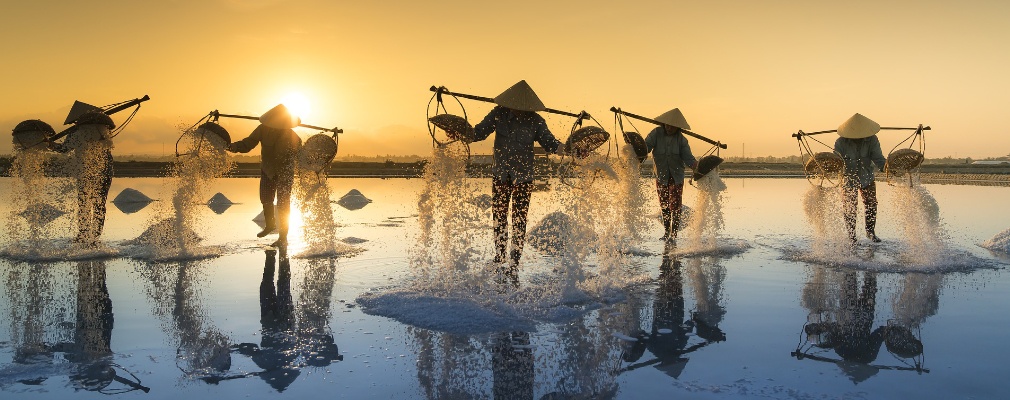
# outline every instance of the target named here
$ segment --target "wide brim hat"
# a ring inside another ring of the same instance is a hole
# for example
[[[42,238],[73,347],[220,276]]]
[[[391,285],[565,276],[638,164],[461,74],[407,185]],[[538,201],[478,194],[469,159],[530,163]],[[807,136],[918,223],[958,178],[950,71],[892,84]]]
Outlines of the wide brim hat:
[[[656,121],[666,125],[677,127],[686,130],[690,130],[691,128],[681,111],[677,108],[668,111],[655,118]]]
[[[525,80],[523,79],[494,98],[494,102],[499,105],[507,108],[522,111],[529,111],[533,112],[546,110],[546,107],[533,90]]]
[[[300,117],[292,115],[288,108],[283,104],[279,104],[262,115],[259,120],[262,124],[275,129],[288,129],[296,127],[301,123]]]
[[[79,118],[85,114],[93,112],[102,112],[102,108],[82,102],[76,100],[69,112],[64,124],[67,125],[75,123]]]
[[[880,125],[866,117],[858,113],[856,113],[851,117],[840,125],[837,130],[838,135],[844,138],[855,139],[859,139],[869,137],[875,135],[880,129]]]

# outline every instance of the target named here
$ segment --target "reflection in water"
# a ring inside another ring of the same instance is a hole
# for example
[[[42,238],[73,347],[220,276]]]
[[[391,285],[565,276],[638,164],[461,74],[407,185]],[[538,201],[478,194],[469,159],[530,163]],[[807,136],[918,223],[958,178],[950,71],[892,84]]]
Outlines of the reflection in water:
[[[792,355],[798,359],[810,359],[834,363],[838,365],[851,381],[858,384],[877,374],[881,370],[913,370],[921,373],[930,371],[922,367],[922,342],[913,332],[926,317],[936,312],[935,306],[929,311],[930,298],[938,298],[939,281],[925,280],[936,284],[919,285],[923,281],[910,275],[905,276],[905,288],[901,295],[894,297],[895,318],[875,328],[877,285],[878,273],[867,271],[839,270],[816,267],[803,290],[802,305],[809,311],[808,322],[804,325],[801,341]],[[873,364],[877,359],[882,345],[886,345],[887,351],[906,366],[893,366]],[[824,355],[831,349],[840,359]]]
[[[233,346],[237,352],[250,358],[261,370],[239,376],[258,376],[278,392],[283,392],[294,382],[305,366],[324,367],[335,361],[343,361],[343,356],[339,352],[327,323],[331,312],[331,297],[335,273],[335,264],[333,260],[310,260],[296,308],[291,291],[291,271],[289,257],[282,251],[278,263],[277,250],[265,250],[266,256],[260,290],[261,341],[259,345],[252,343],[243,343]],[[206,380],[215,383],[224,379]]]
[[[136,390],[149,391],[137,377],[114,362],[111,342],[114,320],[112,304],[106,281],[106,267],[104,261],[83,261],[76,263],[76,274],[61,274],[55,265],[17,265],[12,267],[7,278],[9,304],[11,308],[11,332],[15,349],[14,364],[26,366],[23,370],[10,366],[3,369],[16,372],[3,374],[13,376],[17,382],[27,385],[40,385],[51,376],[68,375],[74,389],[111,394]],[[4,385],[12,383],[0,381]]]
[[[620,351],[613,337],[607,333],[610,329],[596,329],[597,319],[587,317],[549,330],[551,336],[535,336],[527,332],[500,332],[477,338],[456,335],[417,328],[409,328],[418,357],[417,368],[418,381],[426,399],[511,399],[612,398],[617,392],[614,368],[620,357]]]
[[[231,366],[228,337],[217,329],[208,317],[203,305],[204,301],[199,289],[203,281],[203,269],[207,263],[203,261],[189,261],[176,264],[152,263],[143,263],[139,269],[147,282],[147,294],[153,305],[153,314],[161,320],[162,328],[176,349],[176,365],[189,377],[215,376],[226,372]]]
[[[505,332],[494,335],[492,349],[492,370],[493,380],[492,393],[494,399],[534,399],[534,364],[533,349],[530,345],[530,335],[526,332]]]
[[[622,368],[621,372],[628,371],[651,365],[674,378],[679,378],[689,359],[683,356],[716,342],[726,341],[726,335],[718,326],[726,312],[721,303],[721,293],[725,271],[724,267],[715,264],[706,266],[702,265],[707,258],[690,259],[691,266],[688,272],[692,280],[695,294],[697,311],[693,312],[690,319],[686,319],[683,276],[684,267],[679,259],[665,255],[660,268],[659,280],[651,310],[651,329],[648,333],[639,331],[630,347],[621,358],[630,364]],[[692,331],[703,340],[694,344],[689,344]],[[647,349],[654,358],[644,361],[640,361]]]

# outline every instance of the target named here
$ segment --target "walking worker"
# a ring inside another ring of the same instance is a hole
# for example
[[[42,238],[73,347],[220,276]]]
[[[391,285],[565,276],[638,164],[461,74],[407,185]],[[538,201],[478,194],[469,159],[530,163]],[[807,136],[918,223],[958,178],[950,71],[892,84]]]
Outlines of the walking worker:
[[[71,176],[76,179],[78,202],[78,232],[73,241],[77,245],[96,246],[103,231],[106,214],[106,204],[113,176],[112,134],[115,124],[109,116],[96,107],[82,103],[82,106],[72,108],[65,123],[73,125],[62,143],[50,142],[50,148],[61,153],[71,152],[70,166]]]
[[[562,143],[553,136],[544,119],[536,113],[547,109],[524,79],[495,97],[494,101],[497,105],[475,127],[475,141],[485,140],[492,132],[496,132],[493,148],[492,189],[495,244],[496,252],[495,263],[505,262],[509,232],[508,216],[510,203],[512,208],[511,236],[512,240],[511,259],[513,272],[517,269],[522,253],[526,234],[527,214],[531,196],[534,160],[534,142],[539,143],[547,153],[563,154]]]
[[[287,246],[287,235],[289,226],[290,200],[294,177],[296,158],[302,141],[292,129],[300,124],[300,118],[292,115],[283,104],[279,104],[259,117],[260,124],[248,137],[230,144],[227,150],[232,152],[247,153],[261,143],[261,160],[260,198],[263,208],[265,227],[256,237],[264,237],[277,229],[278,239],[271,245],[276,247]],[[274,203],[276,197],[276,209]]]
[[[656,170],[656,183],[658,195],[664,226],[664,233],[661,240],[674,241],[681,223],[683,190],[685,173],[685,166],[695,168],[697,161],[692,153],[688,142],[680,130],[690,130],[690,126],[681,112],[677,107],[655,118],[661,124],[652,130],[645,139],[648,151],[652,152]]]
[[[834,145],[834,151],[844,159],[844,167],[842,187],[844,217],[850,242],[855,245],[857,239],[855,234],[857,206],[857,192],[862,195],[865,212],[865,231],[867,238],[874,242],[882,241],[875,235],[875,227],[877,211],[876,187],[874,179],[874,163],[879,171],[883,171],[886,161],[882,153],[879,140],[875,135],[880,129],[880,125],[861,114],[857,113],[839,126],[837,132],[839,136]]]

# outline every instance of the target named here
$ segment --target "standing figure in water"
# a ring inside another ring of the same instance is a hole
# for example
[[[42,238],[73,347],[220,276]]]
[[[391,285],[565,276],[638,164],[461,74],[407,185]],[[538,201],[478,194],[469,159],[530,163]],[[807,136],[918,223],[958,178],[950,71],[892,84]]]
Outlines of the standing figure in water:
[[[880,125],[857,112],[837,129],[839,136],[834,145],[834,151],[844,159],[844,170],[842,188],[844,217],[850,243],[855,244],[857,240],[855,233],[857,208],[857,192],[862,195],[865,212],[865,231],[867,238],[874,242],[882,241],[875,235],[875,227],[877,211],[876,187],[874,179],[874,163],[881,172],[885,165],[886,160],[882,153],[879,140],[875,135],[880,129]]]
[[[113,147],[111,132],[116,126],[109,116],[96,109],[76,115],[73,109],[66,122],[74,124],[63,143],[51,143],[50,147],[55,151],[63,153],[72,152],[70,163],[71,177],[76,179],[78,203],[78,232],[72,242],[80,245],[93,246],[97,244],[102,233],[106,214],[106,203],[113,176],[113,159],[111,151]]]
[[[661,125],[653,129],[647,136],[645,140],[648,150],[653,153],[656,171],[656,183],[658,195],[664,226],[664,233],[660,240],[674,241],[681,223],[685,166],[694,168],[698,162],[692,153],[689,145],[681,130],[689,130],[690,126],[679,109],[675,108],[655,118]]]
[[[288,220],[290,209],[290,200],[294,177],[295,164],[301,140],[292,129],[300,124],[300,118],[292,115],[282,103],[262,115],[259,120],[261,124],[246,138],[232,143],[227,150],[233,152],[246,153],[262,143],[261,158],[260,198],[263,208],[265,227],[256,237],[264,237],[277,229],[279,237],[272,246],[287,246]],[[274,203],[276,197],[276,209]]]
[[[518,266],[525,241],[527,217],[532,188],[534,159],[533,142],[538,142],[548,153],[562,154],[561,142],[554,137],[543,118],[535,112],[547,110],[545,106],[525,80],[517,83],[493,99],[497,105],[475,127],[475,141],[485,140],[492,132],[496,132],[493,149],[492,188],[495,247],[495,263],[505,262],[509,229],[508,223],[509,205],[512,204],[512,221],[511,230],[512,242],[511,257],[513,273]]]

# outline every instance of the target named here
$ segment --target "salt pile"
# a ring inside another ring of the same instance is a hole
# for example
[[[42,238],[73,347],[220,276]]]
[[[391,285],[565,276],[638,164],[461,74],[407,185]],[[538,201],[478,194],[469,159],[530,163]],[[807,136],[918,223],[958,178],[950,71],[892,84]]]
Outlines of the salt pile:
[[[222,193],[218,192],[208,200],[207,205],[209,208],[217,214],[222,214],[235,203],[234,203],[224,195]]]
[[[993,237],[982,244],[982,247],[986,248],[990,250],[995,251],[1006,253],[1010,253],[1010,228],[997,234]]]
[[[357,210],[362,208],[373,201],[364,196],[361,192],[356,189],[352,189],[338,200],[337,203],[346,209],[351,210]]]
[[[130,214],[135,213],[147,207],[154,200],[141,192],[131,188],[124,189],[124,190],[112,200],[113,205],[118,209],[125,214]]]
[[[148,203],[154,201],[152,199],[138,190],[131,188],[126,188],[117,195],[112,201],[114,203]]]
[[[66,213],[64,211],[59,209],[54,206],[47,203],[36,203],[28,206],[25,210],[18,214],[34,225],[45,225],[55,220]]]
[[[546,216],[532,229],[528,232],[528,242],[535,248],[547,254],[556,254],[565,248],[565,241],[567,233],[572,231],[575,226],[575,224],[571,217],[561,211],[555,211]],[[595,235],[590,231],[592,241],[596,240]]]

